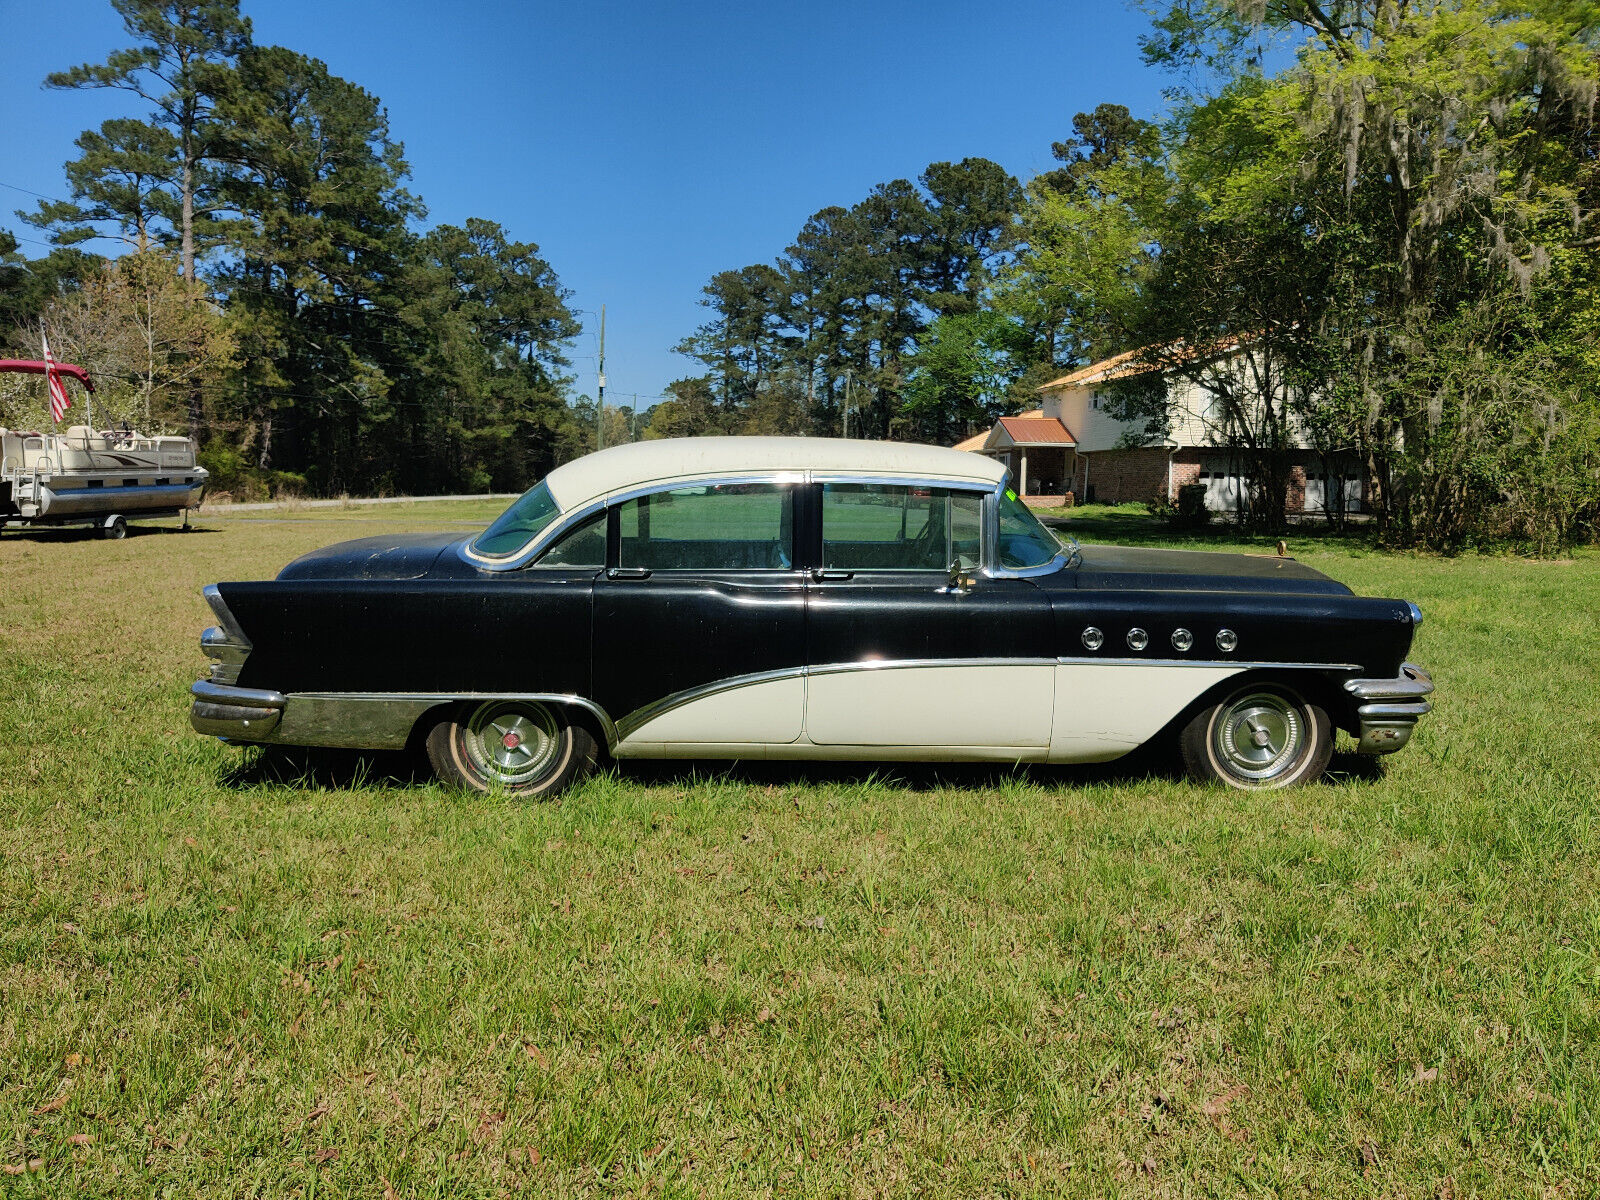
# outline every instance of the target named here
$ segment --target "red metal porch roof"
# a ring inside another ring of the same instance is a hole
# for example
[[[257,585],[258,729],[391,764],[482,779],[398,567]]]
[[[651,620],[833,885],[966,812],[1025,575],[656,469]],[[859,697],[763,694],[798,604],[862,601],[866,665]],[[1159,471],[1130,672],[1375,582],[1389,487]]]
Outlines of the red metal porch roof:
[[[1075,446],[1075,439],[1065,425],[1057,418],[1038,416],[1020,416],[1016,417],[1001,417],[998,421],[1015,445],[1050,445]]]

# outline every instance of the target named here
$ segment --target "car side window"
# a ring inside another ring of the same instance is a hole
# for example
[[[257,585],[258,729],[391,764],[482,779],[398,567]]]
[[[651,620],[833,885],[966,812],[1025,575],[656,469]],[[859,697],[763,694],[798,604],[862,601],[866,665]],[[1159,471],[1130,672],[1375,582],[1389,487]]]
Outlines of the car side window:
[[[998,503],[998,551],[1000,566],[1010,569],[1021,569],[1045,565],[1061,553],[1062,545],[1012,490],[1007,490]]]
[[[619,510],[618,567],[654,570],[787,570],[793,565],[793,488],[775,484],[691,485],[645,496],[624,503]]]
[[[954,563],[966,568],[978,566],[981,550],[982,494],[938,488],[897,485],[832,483],[824,485],[822,510],[823,566],[829,569],[860,570],[913,570],[946,571]]]
[[[541,567],[590,568],[598,570],[605,566],[607,529],[606,513],[603,509],[563,535],[537,559],[534,565]]]

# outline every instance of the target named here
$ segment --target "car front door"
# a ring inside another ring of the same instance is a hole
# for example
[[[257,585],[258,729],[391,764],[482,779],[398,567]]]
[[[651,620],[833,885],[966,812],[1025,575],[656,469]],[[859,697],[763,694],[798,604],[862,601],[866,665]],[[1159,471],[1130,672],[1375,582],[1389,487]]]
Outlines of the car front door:
[[[809,740],[823,746],[895,746],[943,749],[952,757],[1026,757],[1049,746],[1054,694],[1051,611],[1046,596],[1024,578],[985,578],[980,571],[984,502],[983,493],[899,484],[826,483],[820,489],[821,549],[808,589],[806,734]]]
[[[797,484],[761,483],[685,485],[628,500],[611,508],[609,567],[594,585],[593,662],[595,697],[618,725],[619,755],[690,753],[696,748],[794,742],[800,737],[804,713],[804,636],[805,574],[795,567],[794,536]]]

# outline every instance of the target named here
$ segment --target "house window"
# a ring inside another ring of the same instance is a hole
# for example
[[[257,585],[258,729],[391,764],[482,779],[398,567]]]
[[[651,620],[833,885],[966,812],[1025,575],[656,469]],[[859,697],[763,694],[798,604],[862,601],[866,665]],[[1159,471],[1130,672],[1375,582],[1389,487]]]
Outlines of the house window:
[[[1095,411],[1099,411],[1101,407],[1101,401],[1099,393],[1095,392],[1091,394],[1091,401],[1092,407]]]

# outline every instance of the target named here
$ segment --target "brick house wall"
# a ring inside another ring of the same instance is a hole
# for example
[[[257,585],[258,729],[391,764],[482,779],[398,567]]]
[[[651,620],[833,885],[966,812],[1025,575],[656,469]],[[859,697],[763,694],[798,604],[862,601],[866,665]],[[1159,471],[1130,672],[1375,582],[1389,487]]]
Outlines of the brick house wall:
[[[1160,446],[1078,454],[1069,487],[1077,502],[1120,503],[1149,501],[1167,489],[1170,458],[1171,500],[1176,501],[1178,487],[1201,482],[1201,472],[1227,469],[1227,457],[1196,447],[1174,451]],[[1305,513],[1308,475],[1323,471],[1322,462],[1307,455],[1291,465],[1286,497],[1287,512],[1295,514]]]
[[[1124,450],[1103,451],[1080,455],[1072,489],[1078,497],[1100,503],[1121,503],[1150,500],[1166,488],[1170,450],[1158,447]]]

